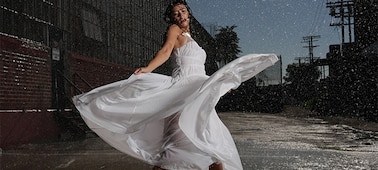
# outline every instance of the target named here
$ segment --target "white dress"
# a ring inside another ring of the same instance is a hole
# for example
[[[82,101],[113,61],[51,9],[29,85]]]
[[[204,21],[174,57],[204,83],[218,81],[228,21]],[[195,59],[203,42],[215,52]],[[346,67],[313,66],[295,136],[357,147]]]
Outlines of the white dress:
[[[235,89],[244,81],[248,80],[259,72],[275,63],[279,59],[273,54],[252,54],[241,57],[224,66],[210,77],[206,75],[204,65],[207,53],[186,33],[182,33],[187,37],[187,44],[173,51],[171,56],[174,63],[174,69],[171,76],[152,73],[132,75],[127,79],[99,87],[87,93],[75,96],[73,100],[82,117],[90,128],[109,144],[120,151],[151,164],[167,169],[206,169],[214,162],[223,162],[224,169],[237,170],[243,169],[237,149],[229,131],[219,118],[214,108],[221,96],[231,89]]]

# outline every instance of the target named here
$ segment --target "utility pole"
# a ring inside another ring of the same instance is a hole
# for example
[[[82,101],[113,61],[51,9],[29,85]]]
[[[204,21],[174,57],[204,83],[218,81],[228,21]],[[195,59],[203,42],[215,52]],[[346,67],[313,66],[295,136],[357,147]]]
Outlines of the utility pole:
[[[335,18],[339,18],[340,22],[333,23],[332,21],[329,26],[340,26],[341,28],[342,36],[341,34],[342,39],[341,46],[343,47],[343,46],[345,42],[345,26],[348,26],[349,43],[353,42],[352,41],[352,25],[354,25],[354,19],[352,22],[352,20],[354,16],[354,0],[339,0],[335,1],[331,0],[327,0],[327,8],[330,8],[330,13],[329,15]],[[341,49],[341,55],[343,55],[342,48]]]
[[[310,63],[313,63],[314,62],[314,58],[313,51],[314,47],[318,47],[318,45],[314,45],[313,42],[320,38],[320,35],[315,35],[317,36],[307,36],[303,37],[303,42],[301,43],[305,43],[309,44],[307,46],[303,46],[304,48],[308,48],[309,50],[309,55]]]

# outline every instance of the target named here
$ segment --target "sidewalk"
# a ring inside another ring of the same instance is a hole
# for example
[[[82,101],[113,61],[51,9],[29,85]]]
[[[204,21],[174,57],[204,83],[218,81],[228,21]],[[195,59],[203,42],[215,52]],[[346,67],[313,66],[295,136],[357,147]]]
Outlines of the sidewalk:
[[[321,119],[305,117],[299,118],[290,118],[290,116],[286,116],[270,114],[248,113],[219,113],[220,116],[233,135],[238,148],[244,169],[378,169],[378,132],[366,130],[357,129],[351,126],[340,124],[331,124]],[[115,170],[119,169],[136,170],[152,169],[152,166],[130,157],[114,149],[99,138],[91,138],[80,141],[60,142],[24,145],[11,150],[5,150],[1,155],[1,169],[8,170],[13,170],[36,169],[40,170],[49,169],[76,169],[81,170],[90,169],[108,169]],[[373,128],[378,127],[373,124]]]
[[[29,170],[66,169],[88,170],[97,169],[125,169],[126,166],[129,169],[152,169],[149,165],[128,156],[116,150],[99,138],[91,138],[79,141],[63,142],[58,142],[42,144],[32,144],[24,145],[16,149],[4,151],[2,157],[1,169]]]

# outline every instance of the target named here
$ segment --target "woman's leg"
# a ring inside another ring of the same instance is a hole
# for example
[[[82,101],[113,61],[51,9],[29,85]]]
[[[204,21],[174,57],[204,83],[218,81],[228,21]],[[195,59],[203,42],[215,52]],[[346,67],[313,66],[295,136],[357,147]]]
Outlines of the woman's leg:
[[[209,166],[209,170],[223,170],[223,164],[221,163],[214,163]]]

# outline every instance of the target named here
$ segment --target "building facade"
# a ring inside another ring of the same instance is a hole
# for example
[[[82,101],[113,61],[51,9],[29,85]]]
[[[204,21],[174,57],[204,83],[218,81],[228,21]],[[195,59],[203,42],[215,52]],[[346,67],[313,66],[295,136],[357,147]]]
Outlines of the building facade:
[[[133,1],[121,1],[111,0],[107,1],[99,0],[20,0],[16,1],[10,0],[2,0],[2,16],[3,26],[0,31],[10,35],[24,38],[41,43],[47,46],[55,46],[59,43],[61,49],[78,54],[132,67],[141,61],[148,60],[161,45],[166,25],[162,21],[162,14],[164,10],[165,1],[149,1],[145,0]]]
[[[68,120],[63,120],[66,114],[71,114],[73,108],[69,100],[72,95],[87,91],[98,86],[126,78],[133,72],[134,68],[146,65],[162,45],[167,27],[163,17],[167,0],[136,0],[130,1],[106,0],[0,0],[0,65],[1,69],[0,98],[0,147],[6,147],[12,145],[33,141],[43,138],[56,137],[72,125]],[[211,62],[215,56],[214,47],[214,40],[197,21],[193,18],[193,36],[208,53],[208,66],[210,73],[215,71],[216,67]],[[169,75],[169,65],[167,64],[156,71]]]

